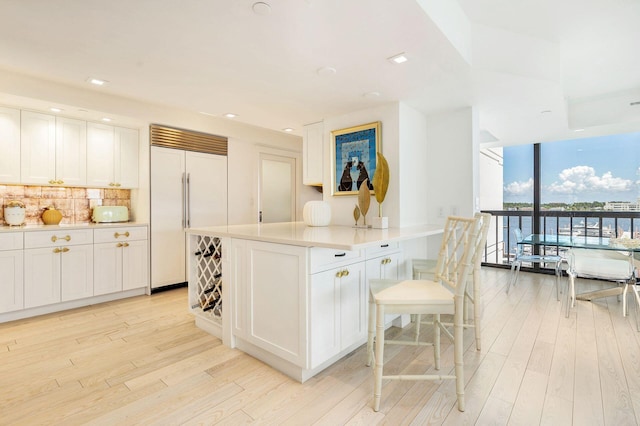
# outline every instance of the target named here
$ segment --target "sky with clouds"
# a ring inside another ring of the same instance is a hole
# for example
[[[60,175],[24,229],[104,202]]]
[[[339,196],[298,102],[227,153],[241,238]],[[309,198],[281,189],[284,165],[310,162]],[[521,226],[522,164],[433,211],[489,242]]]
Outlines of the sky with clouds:
[[[622,135],[606,136],[545,143],[541,144],[541,163],[542,203],[557,202],[624,201],[634,201],[640,197],[640,132]],[[533,202],[533,145],[521,145],[504,148],[504,163],[503,174],[504,202]]]

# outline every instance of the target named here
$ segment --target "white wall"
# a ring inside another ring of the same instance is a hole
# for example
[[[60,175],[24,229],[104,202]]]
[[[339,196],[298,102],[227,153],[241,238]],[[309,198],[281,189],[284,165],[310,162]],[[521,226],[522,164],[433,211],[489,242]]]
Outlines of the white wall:
[[[399,165],[397,171],[400,186],[399,221],[400,226],[407,226],[428,223],[428,209],[430,202],[427,196],[427,189],[431,182],[428,175],[431,166],[428,155],[428,134],[426,117],[420,112],[402,103],[400,105],[399,148],[400,156]]]
[[[427,186],[428,212],[428,220],[432,223],[444,223],[445,218],[450,215],[466,216],[471,217],[475,211],[475,198],[477,194],[478,156],[477,128],[477,121],[473,108],[465,108],[457,111],[427,116],[428,162],[428,174],[427,179],[431,184]]]
[[[247,158],[255,159],[254,154],[260,147],[273,147],[285,150],[295,156],[301,156],[302,142],[300,137],[244,124],[227,119],[214,117],[176,108],[142,102],[128,98],[42,80],[23,75],[0,70],[0,103],[13,107],[35,109],[47,112],[48,106],[60,106],[65,110],[60,115],[83,119],[90,113],[94,118],[97,112],[114,118],[113,125],[140,129],[140,189],[132,191],[132,217],[139,221],[149,221],[149,124],[156,123],[229,137],[228,167],[229,173],[229,218],[235,223],[257,222],[257,172],[253,168],[255,164],[247,166]],[[315,189],[304,186],[299,175],[299,200],[319,198]]]

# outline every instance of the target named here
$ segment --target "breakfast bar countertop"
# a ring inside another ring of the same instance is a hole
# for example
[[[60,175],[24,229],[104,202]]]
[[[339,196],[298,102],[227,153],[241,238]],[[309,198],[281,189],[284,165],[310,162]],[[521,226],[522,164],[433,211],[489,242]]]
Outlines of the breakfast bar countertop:
[[[235,238],[308,247],[320,247],[344,250],[356,250],[376,245],[382,241],[399,241],[440,234],[444,231],[442,225],[429,224],[398,228],[378,229],[336,225],[320,227],[307,226],[302,222],[285,222],[283,223],[252,224],[191,228],[187,230],[188,234]]]

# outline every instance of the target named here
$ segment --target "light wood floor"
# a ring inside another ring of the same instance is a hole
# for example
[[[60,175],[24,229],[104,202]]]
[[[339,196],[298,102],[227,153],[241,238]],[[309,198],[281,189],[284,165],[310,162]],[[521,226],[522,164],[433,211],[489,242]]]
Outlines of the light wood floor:
[[[567,320],[562,302],[556,301],[550,276],[522,273],[517,287],[507,296],[504,291],[507,277],[505,270],[482,268],[484,310],[482,351],[476,351],[471,334],[465,335],[466,412],[456,410],[454,382],[385,382],[380,412],[372,411],[372,370],[366,367],[364,346],[302,385],[242,353],[222,346],[220,341],[196,328],[188,311],[184,288],[0,325],[0,424],[103,424],[108,425],[139,424],[288,424],[293,425],[398,424],[633,425],[640,421],[640,333],[635,331],[635,310],[629,318],[621,317],[621,304],[615,298],[579,303]],[[415,372],[433,369],[432,349],[388,345],[385,354],[385,372]],[[443,370],[451,369],[451,345],[443,346]],[[404,330],[390,329],[388,334],[411,333],[411,326]],[[582,281],[582,288],[602,286],[591,281]]]

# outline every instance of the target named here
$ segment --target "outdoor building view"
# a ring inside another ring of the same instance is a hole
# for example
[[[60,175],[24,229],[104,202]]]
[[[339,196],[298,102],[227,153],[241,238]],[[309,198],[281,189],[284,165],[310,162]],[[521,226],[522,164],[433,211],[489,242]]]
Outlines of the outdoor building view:
[[[545,143],[503,147],[501,151],[502,159],[502,219],[495,222],[504,228],[495,234],[504,241],[495,241],[494,257],[497,263],[509,263],[509,254],[515,248],[514,228],[519,227],[525,235],[532,233],[534,220],[538,220],[540,233],[567,235],[581,235],[626,238],[640,238],[640,133],[625,134],[587,138]],[[534,191],[539,184],[539,214],[534,219]],[[534,163],[535,149],[539,150],[539,164]],[[536,166],[539,170],[539,183],[534,179]],[[494,200],[492,208],[498,208]]]

